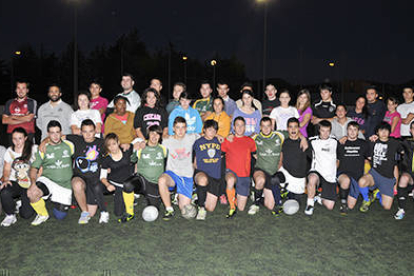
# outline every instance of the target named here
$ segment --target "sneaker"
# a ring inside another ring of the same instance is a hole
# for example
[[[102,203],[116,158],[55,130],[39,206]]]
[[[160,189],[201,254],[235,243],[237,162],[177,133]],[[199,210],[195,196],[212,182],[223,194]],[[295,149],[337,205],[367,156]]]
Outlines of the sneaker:
[[[253,204],[252,204],[249,209],[248,212],[249,215],[254,215],[258,213],[260,208],[259,205]]]
[[[360,206],[359,210],[364,213],[368,211],[372,201],[365,201],[365,199],[362,203],[361,208]]]
[[[139,197],[140,199],[140,194],[135,194],[134,192],[134,206],[137,206],[138,205]]]
[[[404,209],[399,208],[397,212],[394,216],[395,219],[398,220],[402,220],[404,218],[405,214],[405,213]]]
[[[80,217],[78,221],[78,224],[87,224],[89,222],[90,218],[89,213],[87,212],[82,212]]]
[[[226,218],[233,218],[236,214],[236,209],[230,209],[228,215],[227,213]]]
[[[222,194],[224,195],[221,195],[219,199],[220,199],[220,204],[223,205],[228,205],[228,204],[227,200],[226,195]]]
[[[11,214],[13,215],[6,215],[6,216],[2,222],[1,221],[1,226],[6,227],[8,227],[17,222],[17,219],[15,214]]]
[[[22,201],[21,200],[17,200],[16,203],[15,210],[15,214],[19,214],[20,207],[22,206]]]
[[[288,197],[289,191],[285,190],[282,190],[281,193],[281,198],[284,199]]]
[[[344,216],[346,216],[348,213],[348,208],[347,203],[341,203],[340,206],[340,214]]]
[[[45,216],[37,215],[35,219],[32,221],[31,225],[36,226],[37,226],[43,223],[49,219],[49,216]]]
[[[166,211],[163,217],[163,220],[167,221],[174,217],[174,211]]]
[[[318,203],[320,205],[322,205],[322,199],[319,193],[318,195],[317,195],[314,197],[314,201]]]
[[[281,205],[277,205],[273,208],[272,213],[272,215],[276,217],[279,217],[280,215],[283,211],[283,206]]]
[[[135,218],[135,216],[127,213],[124,213],[122,217],[118,219],[119,224],[120,223],[124,223],[128,222],[133,219]]]
[[[206,218],[207,212],[205,208],[203,207],[199,207],[198,212],[196,219],[197,220],[205,220]]]
[[[305,209],[304,213],[309,216],[313,215],[314,210],[314,206],[310,205],[307,205]]]
[[[372,203],[376,200],[378,195],[380,192],[378,188],[374,190],[373,189],[372,197],[370,199],[370,203]]]
[[[105,212],[101,212],[100,215],[99,221],[100,225],[102,223],[108,223],[109,221],[109,213],[104,211]]]
[[[175,205],[178,205],[178,193],[174,193],[176,194],[173,194],[172,198],[171,203]]]

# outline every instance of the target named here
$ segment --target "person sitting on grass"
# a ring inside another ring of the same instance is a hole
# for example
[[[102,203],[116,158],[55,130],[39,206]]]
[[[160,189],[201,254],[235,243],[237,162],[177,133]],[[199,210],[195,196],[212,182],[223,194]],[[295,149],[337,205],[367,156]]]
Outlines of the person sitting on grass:
[[[123,223],[131,220],[135,217],[134,212],[134,194],[142,194],[144,195],[148,205],[155,206],[158,210],[161,203],[161,199],[158,186],[158,179],[164,172],[165,159],[167,156],[167,149],[161,144],[163,131],[161,127],[157,125],[153,125],[148,128],[148,139],[144,147],[142,147],[132,154],[132,160],[137,162],[137,173],[129,177],[124,181],[122,194],[125,207],[124,215],[117,221]]]
[[[198,203],[199,208],[196,220],[205,220],[207,211],[213,212],[216,206],[218,197],[220,196],[221,169],[221,146],[219,140],[216,136],[218,128],[218,123],[213,120],[206,120],[204,126],[204,136],[196,140],[193,147],[194,147],[196,167],[194,180],[197,187]]]
[[[362,212],[367,212],[371,204],[378,198],[381,204],[385,210],[390,210],[392,206],[394,194],[394,186],[396,182],[396,178],[394,176],[394,168],[397,163],[397,157],[403,152],[403,148],[399,141],[390,137],[391,127],[387,122],[381,122],[377,128],[377,136],[370,138],[376,141],[371,143],[372,157],[372,167],[370,171],[362,177],[360,178],[358,182],[363,200],[360,210]],[[371,199],[369,196],[369,192],[370,188],[375,190],[374,191]]]
[[[72,192],[71,181],[73,173],[72,164],[72,156],[74,153],[74,143],[62,139],[62,129],[59,122],[53,120],[48,123],[47,129],[48,133],[49,143],[44,152],[37,151],[35,161],[31,164],[30,175],[30,180],[32,184],[27,191],[27,195],[31,203],[32,208],[38,214],[31,224],[34,226],[40,225],[49,219],[49,215],[43,197],[48,196],[54,204],[53,213],[56,219],[61,220],[65,218],[72,202]],[[41,176],[39,177],[39,168],[42,168]]]
[[[244,117],[238,116],[233,120],[234,137],[229,137],[221,144],[221,149],[226,155],[226,165],[225,178],[227,186],[226,191],[227,196],[230,207],[229,212],[226,217],[229,218],[233,218],[236,213],[236,192],[237,194],[237,207],[239,211],[244,211],[250,191],[250,185],[251,181],[250,177],[251,165],[251,157],[252,153],[256,152],[256,145],[253,139],[248,136],[245,136],[246,123]]]
[[[170,220],[174,215],[174,210],[171,204],[170,191],[175,188],[178,195],[178,203],[180,210],[183,210],[184,206],[191,204],[193,189],[193,179],[194,171],[192,159],[193,145],[195,141],[199,138],[199,135],[194,133],[190,134],[187,134],[187,125],[186,120],[182,117],[176,117],[173,122],[172,128],[174,135],[164,140],[162,144],[168,151],[166,170],[158,179],[158,183],[160,195],[166,210],[163,220]]]

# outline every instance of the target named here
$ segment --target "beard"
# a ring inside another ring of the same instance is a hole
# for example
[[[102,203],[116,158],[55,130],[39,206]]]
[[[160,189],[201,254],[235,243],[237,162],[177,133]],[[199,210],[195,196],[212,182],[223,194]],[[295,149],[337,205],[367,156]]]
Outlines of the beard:
[[[60,97],[52,97],[49,99],[53,102],[56,102],[60,100]]]

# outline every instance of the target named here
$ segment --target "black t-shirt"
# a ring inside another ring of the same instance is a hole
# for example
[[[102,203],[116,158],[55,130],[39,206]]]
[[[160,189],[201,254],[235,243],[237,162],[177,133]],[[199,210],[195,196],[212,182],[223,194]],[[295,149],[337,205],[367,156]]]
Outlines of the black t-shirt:
[[[385,177],[390,178],[394,178],[394,166],[397,164],[398,156],[403,150],[401,143],[397,140],[390,138],[387,142],[383,142],[378,139],[375,143],[371,143],[372,153],[372,167],[380,174]]]
[[[401,164],[401,168],[403,172],[411,173],[412,175],[413,171],[413,167],[414,147],[414,140],[413,137],[405,139],[402,143],[402,145],[404,152],[403,158]]]
[[[269,101],[267,98],[262,101],[262,114],[265,115],[270,116],[272,110],[276,107],[280,106],[280,102],[278,98],[276,98],[273,100]]]
[[[155,125],[159,125],[163,130],[166,126],[167,128],[168,120],[168,115],[165,109],[164,109],[160,107],[156,107],[152,108],[147,106],[144,106],[139,108],[135,114],[134,121],[134,128],[141,128],[141,131],[146,138],[147,134],[147,130],[150,126]]]
[[[110,173],[108,175],[107,179],[114,182],[118,183],[122,183],[126,180],[132,175],[133,171],[133,165],[131,162],[131,157],[133,149],[132,144],[130,148],[130,149],[124,152],[122,152],[123,155],[121,159],[117,161],[114,160],[110,155],[106,155],[102,160],[102,169],[110,169]]]
[[[327,118],[332,118],[335,116],[336,106],[333,102],[334,101],[325,102],[321,100],[321,101],[314,103],[312,106],[313,115],[317,117],[318,118],[324,119]]]
[[[100,164],[102,157],[104,153],[104,140],[99,138],[95,138],[93,142],[89,143],[85,142],[82,136],[74,135],[67,135],[66,139],[70,141],[74,144],[75,148],[75,152],[73,156],[74,160],[74,175],[89,178],[99,179],[100,173]]]
[[[347,140],[345,144],[340,144],[339,147],[338,158],[340,162],[338,172],[346,173],[353,178],[358,181],[360,177],[364,175],[364,167],[365,159],[370,156],[370,149],[369,145],[367,141],[360,139],[356,139],[358,140],[352,141]]]
[[[282,149],[283,158],[282,162],[283,164],[283,168],[287,170],[291,175],[297,178],[301,178],[306,177],[307,171],[307,153],[302,151],[300,147],[301,139],[295,140],[288,138],[283,142]]]
[[[368,103],[367,107],[369,115],[366,124],[367,124],[366,129],[366,137],[369,137],[375,134],[376,127],[377,127],[380,122],[382,122],[386,112],[386,107],[383,101],[377,100],[376,102],[372,103]]]

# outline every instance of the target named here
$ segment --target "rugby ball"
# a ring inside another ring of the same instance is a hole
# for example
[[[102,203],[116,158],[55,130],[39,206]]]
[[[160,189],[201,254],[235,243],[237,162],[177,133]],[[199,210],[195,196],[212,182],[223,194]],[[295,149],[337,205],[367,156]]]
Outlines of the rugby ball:
[[[181,211],[182,216],[187,219],[191,219],[195,218],[197,214],[197,210],[195,206],[192,204],[186,204]]]
[[[289,215],[293,215],[299,211],[299,204],[296,200],[292,199],[285,201],[285,203],[283,205],[283,210],[285,214]]]
[[[158,209],[154,206],[148,206],[144,208],[142,212],[142,216],[143,220],[147,222],[151,222],[155,221],[158,217],[159,213]]]

